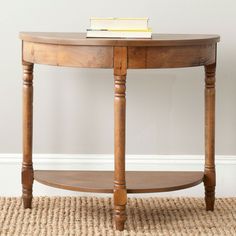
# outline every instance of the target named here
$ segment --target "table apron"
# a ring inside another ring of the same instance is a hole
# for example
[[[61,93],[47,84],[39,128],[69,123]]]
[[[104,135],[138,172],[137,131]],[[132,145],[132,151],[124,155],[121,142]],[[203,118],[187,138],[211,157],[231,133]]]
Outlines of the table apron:
[[[64,45],[46,44],[27,42],[23,42],[23,61],[29,62],[37,64],[42,64],[58,66],[74,67],[83,68],[113,68],[113,47],[103,46],[84,46]]]
[[[216,47],[215,43],[210,45],[197,45],[177,46],[155,47],[128,47],[128,68],[138,69],[139,68],[174,68],[189,67],[200,66],[214,63],[216,59]]]
[[[23,61],[38,64],[44,64],[48,65],[72,67],[85,68],[113,68],[114,56],[114,46],[96,46],[66,45],[46,44],[23,41],[23,53],[22,57]],[[171,68],[192,67],[213,64],[216,60],[216,44],[205,45],[197,45],[175,46],[146,46],[142,47],[136,46],[131,46],[127,47],[127,68],[134,69],[163,68]]]

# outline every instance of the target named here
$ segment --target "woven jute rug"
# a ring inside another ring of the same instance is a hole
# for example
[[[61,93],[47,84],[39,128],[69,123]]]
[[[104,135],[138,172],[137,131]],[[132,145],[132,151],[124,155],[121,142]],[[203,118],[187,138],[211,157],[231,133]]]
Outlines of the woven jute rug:
[[[236,198],[220,198],[216,199],[215,212],[205,212],[204,198],[160,198],[156,197],[142,198],[129,198],[127,206],[127,221],[123,232],[116,231],[113,222],[113,211],[112,213],[113,202],[111,198],[87,197],[34,197],[32,209],[23,210],[21,198],[13,198],[0,197],[0,236],[28,235],[31,236],[37,235],[44,236],[79,235],[77,236],[90,235],[141,235],[189,235],[236,235]]]

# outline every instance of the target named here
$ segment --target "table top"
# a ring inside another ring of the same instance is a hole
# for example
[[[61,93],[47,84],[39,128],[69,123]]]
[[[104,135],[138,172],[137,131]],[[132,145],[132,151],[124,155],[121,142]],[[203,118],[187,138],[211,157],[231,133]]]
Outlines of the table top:
[[[70,45],[88,45],[111,46],[170,46],[193,45],[203,45],[212,44],[216,43],[220,41],[220,35],[191,34],[153,34],[151,39],[112,38],[86,38],[86,33],[52,32],[20,32],[20,39],[24,41],[39,43],[49,44]]]

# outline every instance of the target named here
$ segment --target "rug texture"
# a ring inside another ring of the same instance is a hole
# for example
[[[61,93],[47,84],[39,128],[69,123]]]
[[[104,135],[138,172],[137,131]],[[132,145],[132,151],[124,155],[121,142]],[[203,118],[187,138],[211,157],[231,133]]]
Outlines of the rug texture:
[[[167,235],[171,236],[176,235],[236,235],[236,198],[220,198],[216,199],[215,212],[206,212],[203,198],[160,198],[156,197],[142,198],[129,198],[127,206],[127,221],[123,232],[116,231],[113,222],[113,211],[112,213],[113,202],[111,198],[88,197],[34,197],[32,209],[23,209],[21,198],[13,198],[0,197],[0,236],[28,235],[31,236],[37,235],[44,236],[62,236],[66,235],[91,236],[98,235],[102,236],[111,235]]]

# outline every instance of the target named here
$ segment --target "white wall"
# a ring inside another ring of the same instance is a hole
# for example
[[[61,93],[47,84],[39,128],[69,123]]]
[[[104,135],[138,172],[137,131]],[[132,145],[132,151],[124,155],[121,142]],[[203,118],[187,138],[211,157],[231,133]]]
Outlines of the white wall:
[[[125,17],[150,16],[150,25],[155,33],[194,33],[221,34],[221,39],[218,50],[217,86],[216,155],[236,155],[236,111],[235,107],[236,95],[236,68],[235,64],[236,46],[236,34],[233,22],[236,22],[236,2],[232,0],[221,1],[217,0],[164,0],[160,1],[152,0],[145,1],[129,0],[112,1],[104,0],[99,1],[53,0],[32,1],[28,0],[14,1],[6,1],[0,0],[0,126],[0,153],[21,153],[21,147],[21,50],[21,43],[18,37],[19,31],[85,31],[88,26],[90,16],[112,16]],[[34,153],[52,153],[109,154],[113,153],[113,83],[112,70],[61,68],[36,65],[35,69],[34,126]],[[161,70],[128,70],[127,87],[127,153],[131,154],[200,155],[204,153],[203,132],[203,68],[191,68],[187,69]]]

